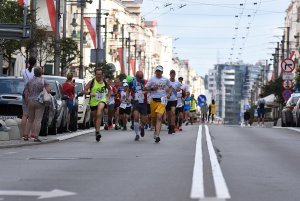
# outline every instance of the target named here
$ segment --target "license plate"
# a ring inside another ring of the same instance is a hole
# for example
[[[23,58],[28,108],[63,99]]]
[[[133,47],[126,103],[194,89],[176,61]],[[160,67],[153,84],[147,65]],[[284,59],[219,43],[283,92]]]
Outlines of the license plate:
[[[0,116],[0,120],[3,120],[4,121],[8,119],[17,119],[17,116]]]

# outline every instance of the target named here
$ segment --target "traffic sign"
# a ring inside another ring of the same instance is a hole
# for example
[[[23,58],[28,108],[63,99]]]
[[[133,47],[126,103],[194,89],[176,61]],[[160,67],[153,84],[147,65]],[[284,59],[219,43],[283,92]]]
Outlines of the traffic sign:
[[[286,89],[282,92],[282,96],[285,100],[286,101],[291,97],[292,91],[290,89]]]
[[[283,72],[282,75],[282,79],[285,80],[293,80],[294,78],[294,74],[290,72]]]
[[[281,69],[285,72],[293,72],[293,71],[295,68],[295,62],[291,59],[288,58],[284,59],[281,63]]]

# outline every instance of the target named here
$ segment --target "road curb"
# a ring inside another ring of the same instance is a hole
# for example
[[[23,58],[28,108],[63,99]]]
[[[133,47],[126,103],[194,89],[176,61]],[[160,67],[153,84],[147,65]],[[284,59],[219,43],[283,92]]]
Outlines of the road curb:
[[[44,142],[42,139],[42,142],[34,142],[18,141],[18,144],[0,145],[0,149],[9,148],[15,148],[19,147],[30,146],[46,144],[58,142],[66,140],[77,137],[83,135],[88,134],[94,132],[94,128],[90,128],[92,129],[78,131],[73,133],[62,134],[62,136],[57,136],[57,138],[44,140]],[[103,130],[103,128],[99,129],[102,130]],[[47,137],[46,135],[45,137]]]

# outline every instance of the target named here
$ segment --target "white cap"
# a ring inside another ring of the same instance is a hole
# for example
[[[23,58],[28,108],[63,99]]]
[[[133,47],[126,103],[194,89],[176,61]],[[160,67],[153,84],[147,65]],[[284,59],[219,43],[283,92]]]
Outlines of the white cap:
[[[127,83],[127,80],[125,79],[124,78],[122,82],[124,83]]]
[[[124,82],[123,84],[123,88],[124,87],[128,86],[127,87],[129,86],[127,82]]]
[[[163,72],[163,67],[160,65],[158,65],[155,69],[156,72],[157,70]]]

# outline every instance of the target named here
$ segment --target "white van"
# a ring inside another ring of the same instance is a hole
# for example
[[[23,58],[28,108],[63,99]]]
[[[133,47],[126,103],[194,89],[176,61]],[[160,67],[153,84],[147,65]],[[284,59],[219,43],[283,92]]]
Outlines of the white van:
[[[78,122],[78,127],[82,129],[89,128],[90,128],[90,120],[91,112],[89,104],[89,96],[83,94],[83,96],[79,96],[78,99],[78,119],[77,124]],[[82,79],[75,78],[75,93],[77,94],[80,92],[84,92],[84,88],[86,84],[86,80]]]

